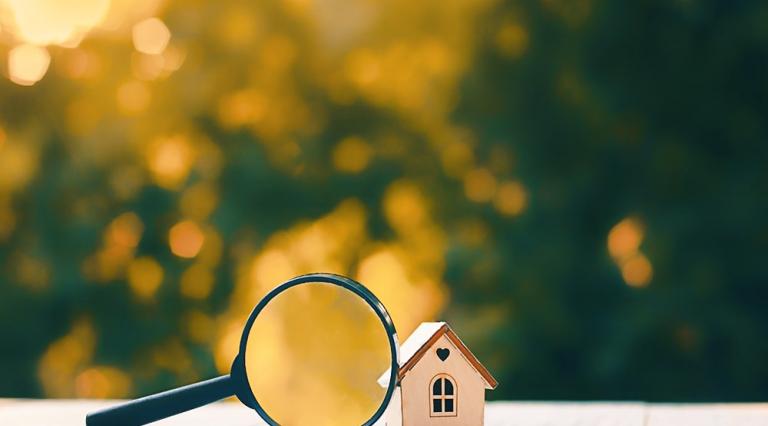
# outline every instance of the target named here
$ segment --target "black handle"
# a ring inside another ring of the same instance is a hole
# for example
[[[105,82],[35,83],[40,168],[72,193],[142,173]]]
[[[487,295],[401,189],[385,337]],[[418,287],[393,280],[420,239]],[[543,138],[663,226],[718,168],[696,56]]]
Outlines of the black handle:
[[[220,377],[163,392],[138,399],[91,413],[86,416],[86,426],[104,426],[108,425],[125,426],[142,425],[178,414],[225,398],[233,395],[235,391],[230,375]]]

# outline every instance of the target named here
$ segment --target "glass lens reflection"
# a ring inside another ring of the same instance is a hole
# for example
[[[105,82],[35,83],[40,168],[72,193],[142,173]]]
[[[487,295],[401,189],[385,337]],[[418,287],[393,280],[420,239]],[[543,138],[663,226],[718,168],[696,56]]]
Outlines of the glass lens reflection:
[[[360,425],[371,418],[383,401],[387,390],[376,381],[391,366],[391,356],[386,331],[375,313],[362,298],[341,287],[323,283],[306,283],[285,290],[270,301],[255,320],[248,336],[245,357],[245,365],[249,383],[255,397],[272,419],[282,425]]]

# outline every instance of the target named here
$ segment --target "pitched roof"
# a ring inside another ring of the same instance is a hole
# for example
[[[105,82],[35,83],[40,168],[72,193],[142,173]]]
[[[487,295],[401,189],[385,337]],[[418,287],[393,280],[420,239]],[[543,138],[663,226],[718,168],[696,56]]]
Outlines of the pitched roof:
[[[455,345],[466,359],[484,380],[486,389],[494,389],[498,384],[496,380],[471,352],[450,327],[444,322],[425,322],[420,325],[401,346],[398,376],[398,380],[402,380],[409,370],[413,368],[423,356],[426,352],[437,340],[444,335]],[[388,380],[388,371],[382,376],[385,384]]]

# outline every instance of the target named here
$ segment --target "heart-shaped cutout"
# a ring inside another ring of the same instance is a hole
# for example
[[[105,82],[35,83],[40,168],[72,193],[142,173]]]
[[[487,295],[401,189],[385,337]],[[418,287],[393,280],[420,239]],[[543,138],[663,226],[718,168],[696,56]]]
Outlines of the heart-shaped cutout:
[[[449,357],[450,353],[449,349],[445,348],[439,348],[435,351],[438,357],[441,361],[444,361]]]

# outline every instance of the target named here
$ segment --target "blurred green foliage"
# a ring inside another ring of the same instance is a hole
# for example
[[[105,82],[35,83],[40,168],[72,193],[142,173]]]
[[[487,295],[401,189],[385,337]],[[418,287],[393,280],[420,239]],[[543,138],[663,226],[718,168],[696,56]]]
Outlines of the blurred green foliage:
[[[242,268],[281,232],[328,215],[346,200],[359,200],[366,213],[365,231],[372,242],[406,240],[386,211],[386,195],[397,181],[418,188],[439,231],[435,284],[448,301],[433,297],[429,315],[447,320],[501,383],[490,399],[614,399],[720,401],[768,400],[768,266],[766,109],[768,59],[768,4],[762,2],[549,0],[426,2],[207,2],[173,2],[156,10],[172,33],[171,46],[185,52],[180,69],[158,72],[134,49],[129,32],[115,37],[88,36],[77,49],[50,46],[51,70],[31,88],[0,82],[0,117],[4,131],[0,162],[0,316],[2,396],[121,396],[141,394],[216,375],[217,331],[190,333],[185,324],[215,328],[238,321],[219,319],[230,311]],[[204,251],[181,257],[169,248],[169,228],[186,219],[198,224],[186,238],[205,233]],[[222,247],[202,269],[216,283],[199,292],[180,290],[183,275],[217,238]],[[125,254],[107,251],[109,225],[128,211],[122,222],[130,235]],[[393,311],[420,310],[421,305],[394,301]],[[77,71],[83,54],[96,71]],[[203,191],[202,202],[189,201],[191,187]],[[616,253],[609,249],[611,229],[616,230]],[[357,273],[352,259],[338,272]],[[350,257],[365,257],[370,248],[361,247]]]

